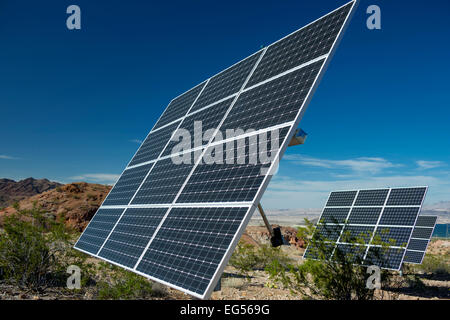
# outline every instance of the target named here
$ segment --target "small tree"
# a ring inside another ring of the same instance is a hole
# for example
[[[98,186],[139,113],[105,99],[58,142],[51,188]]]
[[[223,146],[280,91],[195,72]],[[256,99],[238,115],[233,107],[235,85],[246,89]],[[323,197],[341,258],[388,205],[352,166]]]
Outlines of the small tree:
[[[38,223],[34,224],[26,220],[19,214],[15,214],[5,217],[4,224],[4,232],[0,237],[0,266],[3,271],[4,278],[22,287],[27,287],[36,289],[44,285],[47,281],[48,272],[53,266],[55,261],[55,257],[52,253],[47,243],[43,227]]]
[[[314,232],[315,228],[314,224],[309,220],[306,218],[304,219],[305,225],[305,227],[299,227],[297,233],[297,238],[303,241],[305,245],[305,247],[309,244],[309,240],[310,240]]]
[[[274,248],[267,244],[260,244],[259,246],[255,246],[240,242],[239,243],[236,249],[233,253],[230,259],[229,264],[238,270],[240,274],[245,276],[247,280],[251,280],[251,273],[256,270],[263,270],[274,261],[276,261],[281,265],[286,266],[290,261],[289,257],[282,251],[280,247]]]
[[[298,294],[307,299],[358,300],[367,300],[374,299],[374,291],[366,287],[368,275],[367,268],[371,261],[364,260],[366,251],[364,244],[368,243],[372,237],[372,233],[362,233],[354,238],[348,231],[339,236],[346,245],[336,247],[334,243],[339,235],[337,230],[321,223],[322,232],[315,232],[315,227],[308,223],[304,234],[314,235],[309,238],[308,256],[313,259],[306,260],[303,264],[283,266],[275,261],[265,269],[272,281],[277,282],[290,289],[291,293]],[[379,262],[386,258],[387,243],[369,257]],[[386,280],[388,273],[382,272],[382,282]]]
[[[4,280],[17,286],[39,291],[44,291],[48,286],[65,285],[67,277],[66,269],[69,265],[74,264],[80,267],[83,273],[82,284],[87,283],[90,279],[89,275],[92,265],[86,262],[86,255],[79,253],[71,248],[71,230],[67,229],[62,221],[54,220],[47,217],[45,212],[35,204],[31,210],[21,210],[4,218],[3,231],[0,235],[0,275]]]

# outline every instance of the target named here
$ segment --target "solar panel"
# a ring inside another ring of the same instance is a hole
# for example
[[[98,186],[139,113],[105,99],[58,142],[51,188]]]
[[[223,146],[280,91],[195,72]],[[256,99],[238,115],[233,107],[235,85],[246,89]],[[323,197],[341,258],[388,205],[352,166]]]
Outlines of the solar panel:
[[[207,82],[203,82],[185,93],[173,99],[168,106],[160,118],[157,122],[152,130],[153,131],[181,118],[187,114],[192,105],[199,95],[201,91]]]
[[[341,192],[333,192],[331,193],[329,198],[327,204],[328,207],[339,206],[350,206],[353,204],[355,197],[357,193],[356,191],[345,191]]]
[[[191,112],[194,112],[222,99],[238,93],[259,57],[261,56],[262,52],[261,51],[251,56],[223,71],[210,79],[204,91],[192,108]]]
[[[172,100],[145,140],[76,244],[75,248],[199,298],[209,297],[270,180],[271,176],[293,135],[319,81],[356,6],[356,1],[352,1],[232,66]],[[204,133],[196,132],[196,125],[201,122]],[[195,139],[183,144],[183,135]]]
[[[322,239],[335,249],[330,257],[334,259],[336,254],[351,253],[351,258],[365,265],[377,265],[385,269],[400,270],[405,252],[424,247],[424,241],[415,241],[412,237],[417,223],[430,224],[430,219],[418,217],[428,187],[415,187],[413,188],[391,188],[381,189],[331,192],[320,218],[313,238]],[[312,259],[317,259],[318,254],[318,248],[312,248],[308,246],[303,258]],[[416,230],[416,234],[423,234],[423,230]],[[361,251],[365,252],[361,255]]]
[[[405,254],[404,263],[421,264],[424,258],[425,254],[433,233],[437,220],[437,216],[432,216],[420,215],[417,219],[410,241]]]

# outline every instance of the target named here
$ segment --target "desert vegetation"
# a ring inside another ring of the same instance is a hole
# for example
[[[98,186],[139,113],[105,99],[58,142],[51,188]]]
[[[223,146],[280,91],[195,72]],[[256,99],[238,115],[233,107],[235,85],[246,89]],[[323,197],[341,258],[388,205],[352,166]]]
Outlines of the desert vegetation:
[[[189,296],[151,281],[145,278],[75,250],[73,245],[108,191],[108,187],[83,183],[75,183],[62,186],[14,203],[0,212],[0,299],[189,299]],[[423,264],[405,266],[402,276],[394,272],[382,272],[382,290],[367,290],[366,285],[368,275],[366,268],[357,265],[358,252],[335,252],[335,260],[324,259],[329,253],[324,245],[327,239],[313,238],[314,223],[305,220],[304,227],[297,230],[291,227],[284,228],[283,234],[289,235],[291,246],[271,248],[266,228],[249,227],[232,256],[221,280],[221,289],[213,294],[212,299],[386,299],[449,298],[450,279],[449,274],[450,257],[448,240],[434,240]],[[81,269],[81,289],[67,289],[68,267],[74,265]],[[323,259],[305,260],[301,258],[307,245],[314,243]],[[361,234],[352,239],[350,234],[343,234],[356,244],[367,241],[368,235]]]
[[[5,217],[3,223],[3,228],[0,234],[0,290],[12,291],[23,297],[39,297],[43,295],[58,299],[65,298],[114,299],[136,299],[163,298],[166,294],[164,288],[153,283],[145,278],[125,270],[89,257],[85,254],[73,249],[73,242],[79,237],[79,232],[66,226],[61,220],[49,218],[41,208],[35,206],[31,209],[21,209],[17,207],[17,212]],[[67,288],[67,280],[70,275],[66,271],[71,264],[79,267],[81,271],[81,288],[75,290]]]

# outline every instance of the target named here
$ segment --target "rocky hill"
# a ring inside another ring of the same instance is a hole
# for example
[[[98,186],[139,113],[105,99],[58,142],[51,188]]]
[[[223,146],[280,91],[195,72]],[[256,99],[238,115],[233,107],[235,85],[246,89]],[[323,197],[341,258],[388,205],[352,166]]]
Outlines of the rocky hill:
[[[13,204],[13,203],[46,191],[54,189],[62,184],[50,181],[47,179],[40,179],[28,178],[20,181],[16,181],[9,179],[0,179],[0,207],[6,207]]]
[[[19,201],[19,205],[20,209],[30,209],[35,205],[42,208],[47,214],[50,219],[62,218],[68,226],[72,227],[79,231],[84,229],[101,204],[111,188],[110,186],[95,184],[90,184],[83,182],[78,182],[65,185],[60,185],[53,189]],[[4,209],[0,210],[0,225],[2,221],[2,216],[18,211],[13,207],[9,207]]]

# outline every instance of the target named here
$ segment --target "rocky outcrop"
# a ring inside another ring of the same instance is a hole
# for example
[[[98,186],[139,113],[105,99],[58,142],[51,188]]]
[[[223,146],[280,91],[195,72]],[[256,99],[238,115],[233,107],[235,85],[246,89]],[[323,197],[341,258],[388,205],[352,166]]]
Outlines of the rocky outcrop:
[[[50,181],[47,179],[41,179],[27,178],[27,179],[16,181],[9,179],[0,179],[0,207],[6,207],[12,205],[13,203],[46,191],[54,189],[62,184]]]
[[[61,185],[52,190],[21,200],[19,203],[19,209],[31,209],[34,205],[39,207],[46,212],[46,216],[52,219],[62,219],[66,225],[75,229],[81,231],[85,228],[101,204],[111,188],[110,186],[95,184],[91,184],[83,182],[78,182],[65,185]],[[6,215],[11,214],[17,211],[14,207],[9,207],[0,211],[0,224],[2,220],[2,215]]]

